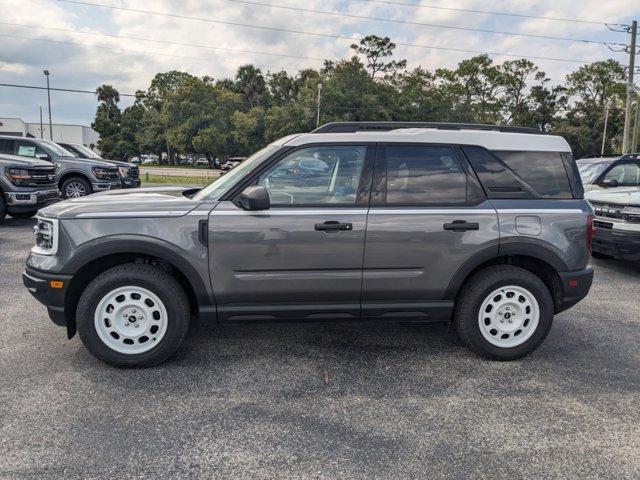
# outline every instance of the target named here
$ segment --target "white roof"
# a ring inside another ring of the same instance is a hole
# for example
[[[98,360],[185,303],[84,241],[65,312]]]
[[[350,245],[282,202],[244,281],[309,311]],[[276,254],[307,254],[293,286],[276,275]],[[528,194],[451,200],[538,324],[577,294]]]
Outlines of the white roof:
[[[274,143],[282,145],[298,146],[310,143],[323,143],[365,141],[370,142],[406,142],[475,145],[484,147],[490,150],[527,151],[571,152],[570,146],[563,137],[551,135],[475,130],[451,130],[431,128],[410,128],[385,131],[361,131],[354,133],[311,133],[288,136]]]

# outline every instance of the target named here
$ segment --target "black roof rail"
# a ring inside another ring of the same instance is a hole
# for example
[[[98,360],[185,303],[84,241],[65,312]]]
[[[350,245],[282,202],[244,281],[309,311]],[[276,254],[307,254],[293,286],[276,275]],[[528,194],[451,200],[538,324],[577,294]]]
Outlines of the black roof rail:
[[[621,160],[640,160],[640,153],[630,153],[626,154],[624,154],[618,159]]]
[[[404,128],[428,128],[444,130],[471,130],[494,131],[514,133],[541,134],[545,133],[533,127],[519,127],[485,124],[459,123],[431,122],[372,121],[374,122],[331,122],[323,125],[315,129],[310,133],[352,133],[360,131],[387,131]]]

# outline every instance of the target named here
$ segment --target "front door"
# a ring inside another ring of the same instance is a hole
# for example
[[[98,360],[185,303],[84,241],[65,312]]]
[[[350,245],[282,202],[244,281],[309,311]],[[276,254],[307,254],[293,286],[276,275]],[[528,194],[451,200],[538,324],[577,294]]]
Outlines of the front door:
[[[456,146],[442,145],[430,145],[388,144],[379,146],[374,174],[365,250],[363,281],[362,315],[369,317],[391,317],[441,320],[451,313],[453,302],[448,290],[453,279],[468,263],[482,257],[488,259],[497,254],[499,238],[497,213],[487,200],[463,154]]]
[[[327,316],[359,317],[365,234],[374,146],[361,145],[323,145],[300,148],[272,161],[251,183],[264,186],[269,193],[272,208],[262,211],[246,211],[230,201],[223,201],[211,212],[209,220],[209,251],[210,273],[220,321],[233,320],[300,318],[321,318]]]

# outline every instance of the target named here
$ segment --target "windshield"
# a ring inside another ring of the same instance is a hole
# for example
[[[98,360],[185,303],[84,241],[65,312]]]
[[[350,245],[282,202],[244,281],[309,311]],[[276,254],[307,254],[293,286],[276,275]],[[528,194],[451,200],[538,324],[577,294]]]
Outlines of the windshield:
[[[81,152],[89,158],[92,159],[96,159],[100,160],[102,158],[94,152],[89,148],[83,145],[72,145],[74,146],[72,147]]]
[[[55,155],[63,157],[76,157],[76,155],[70,152],[54,142],[46,140],[39,140],[39,142],[45,146],[55,154]]]
[[[579,173],[582,180],[583,184],[592,184],[604,171],[607,167],[611,165],[612,161],[604,161],[596,163],[577,162]]]
[[[202,201],[205,200],[218,200],[228,189],[260,163],[282,146],[273,144],[265,147],[252,155],[236,167],[231,170],[227,174],[220,177],[197,193],[192,199]]]

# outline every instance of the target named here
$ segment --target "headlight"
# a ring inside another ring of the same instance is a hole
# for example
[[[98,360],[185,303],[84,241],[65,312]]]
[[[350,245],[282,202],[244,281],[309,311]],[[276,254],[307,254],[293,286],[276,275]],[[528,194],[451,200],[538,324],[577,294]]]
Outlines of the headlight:
[[[129,170],[131,170],[127,167],[119,166],[121,167],[118,167],[119,174],[121,178],[127,178],[129,175]]]
[[[33,253],[45,255],[53,255],[57,252],[58,240],[58,220],[39,217],[37,217],[37,222],[34,228],[34,233],[36,245],[32,250]]]
[[[111,175],[111,171],[105,168],[99,167],[93,167],[92,170],[97,179],[109,179]]]
[[[628,206],[623,208],[622,212],[625,219],[626,220],[630,222],[640,222],[640,207],[634,206]]]
[[[7,177],[11,182],[13,184],[17,186],[28,186],[31,181],[31,175],[29,171],[24,169],[14,168],[9,167],[5,169],[5,173]]]

